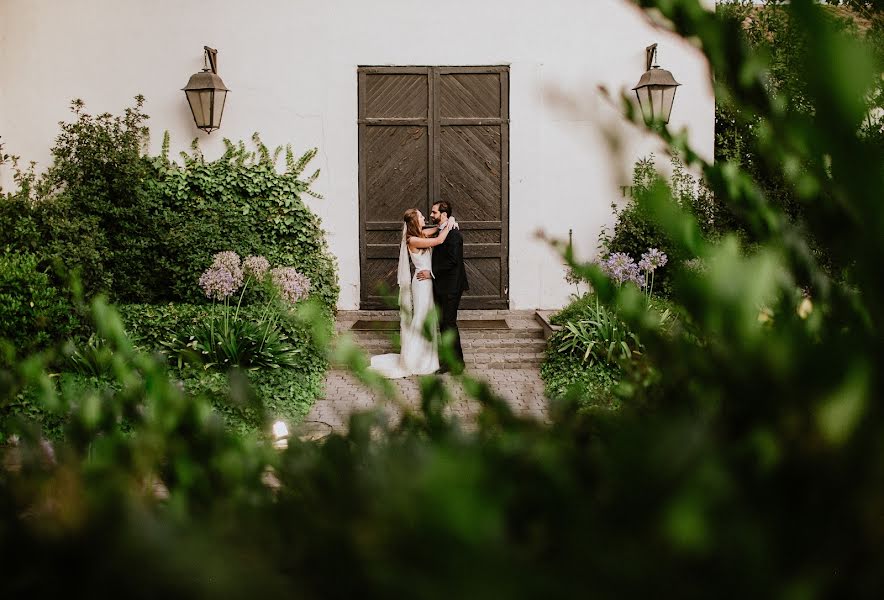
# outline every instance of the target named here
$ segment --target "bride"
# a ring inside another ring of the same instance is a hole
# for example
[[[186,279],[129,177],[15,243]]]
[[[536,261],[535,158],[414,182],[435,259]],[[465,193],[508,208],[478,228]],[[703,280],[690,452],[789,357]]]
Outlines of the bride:
[[[437,237],[426,237],[437,232],[436,228],[424,229],[425,219],[419,210],[413,208],[405,211],[398,268],[397,281],[399,288],[401,342],[401,353],[378,355],[371,358],[371,368],[385,377],[393,379],[434,373],[439,369],[438,350],[438,322],[427,322],[434,307],[432,279],[417,280],[416,273],[423,270],[432,270],[432,248],[444,242],[451,228],[457,227],[456,221],[452,217],[439,229]],[[410,276],[409,257],[415,268],[415,277]]]

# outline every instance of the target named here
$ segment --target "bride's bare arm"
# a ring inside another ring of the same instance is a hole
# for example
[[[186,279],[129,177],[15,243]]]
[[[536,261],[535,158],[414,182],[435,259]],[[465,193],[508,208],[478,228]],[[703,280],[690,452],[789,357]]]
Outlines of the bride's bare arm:
[[[412,249],[423,248],[430,248],[442,244],[445,240],[450,230],[456,223],[454,220],[449,226],[441,229],[439,235],[436,237],[431,238],[411,236],[408,240],[408,244]]]

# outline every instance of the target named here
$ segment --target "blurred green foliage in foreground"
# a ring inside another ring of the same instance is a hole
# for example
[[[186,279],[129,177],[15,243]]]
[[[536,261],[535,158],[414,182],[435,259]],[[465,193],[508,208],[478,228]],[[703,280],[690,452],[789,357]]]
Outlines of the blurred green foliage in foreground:
[[[203,397],[186,396],[157,361],[133,351],[114,312],[99,302],[93,307],[100,333],[114,349],[113,376],[121,391],[109,398],[80,389],[55,390],[37,355],[0,374],[0,402],[22,385],[41,385],[47,407],[72,413],[66,444],[56,446],[54,455],[24,426],[18,448],[20,468],[0,470],[0,597],[37,592],[90,596],[339,597],[491,598],[676,596],[681,597],[880,598],[884,592],[884,425],[882,417],[884,203],[884,156],[859,133],[867,90],[880,75],[856,44],[835,34],[817,6],[808,0],[792,0],[788,10],[815,42],[809,53],[806,90],[820,112],[814,120],[794,113],[763,86],[764,58],[747,53],[738,25],[720,21],[693,1],[652,2],[682,35],[696,38],[717,73],[717,93],[726,94],[762,127],[757,156],[771,169],[780,169],[806,207],[806,232],[797,229],[767,202],[752,180],[730,163],[701,164],[680,135],[660,132],[692,167],[700,167],[718,201],[728,203],[757,241],[750,253],[729,235],[714,244],[704,240],[693,220],[673,207],[663,186],[644,200],[680,247],[705,265],[674,277],[673,298],[689,313],[695,334],[662,333],[638,289],[613,287],[594,266],[580,267],[597,292],[641,337],[650,367],[623,374],[621,410],[580,413],[570,404],[558,405],[549,426],[515,418],[480,382],[464,381],[483,407],[476,430],[466,432],[442,416],[446,392],[438,379],[423,380],[423,414],[409,414],[393,429],[384,429],[371,413],[354,417],[349,435],[275,450],[267,442],[228,433]],[[825,275],[807,249],[806,233],[849,266],[837,280]],[[364,359],[352,354],[350,361],[370,384],[384,386],[362,370]],[[247,402],[249,390],[232,385],[231,395]]]

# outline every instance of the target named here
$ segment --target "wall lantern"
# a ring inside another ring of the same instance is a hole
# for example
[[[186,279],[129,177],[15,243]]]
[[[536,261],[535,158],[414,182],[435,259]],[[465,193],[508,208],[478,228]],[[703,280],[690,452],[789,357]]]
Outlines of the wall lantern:
[[[220,127],[221,120],[228,90],[221,79],[217,74],[217,50],[204,46],[205,55],[204,59],[206,65],[202,72],[193,74],[184,90],[197,128],[202,129],[208,133]]]
[[[646,123],[650,124],[656,122],[668,123],[670,119],[676,88],[682,84],[675,81],[670,71],[660,68],[655,64],[657,44],[655,43],[646,48],[646,71],[641,77],[637,85],[633,88],[635,92]]]

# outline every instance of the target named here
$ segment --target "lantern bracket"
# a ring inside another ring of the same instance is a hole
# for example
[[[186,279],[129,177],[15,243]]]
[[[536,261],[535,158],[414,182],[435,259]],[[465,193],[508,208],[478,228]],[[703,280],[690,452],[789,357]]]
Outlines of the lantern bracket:
[[[646,71],[649,71],[653,66],[658,68],[658,65],[654,64],[656,61],[657,48],[658,44],[654,43],[646,47]]]
[[[217,49],[210,48],[209,46],[204,46],[205,53],[204,58],[205,70],[208,71],[210,70],[213,74],[217,74]]]

